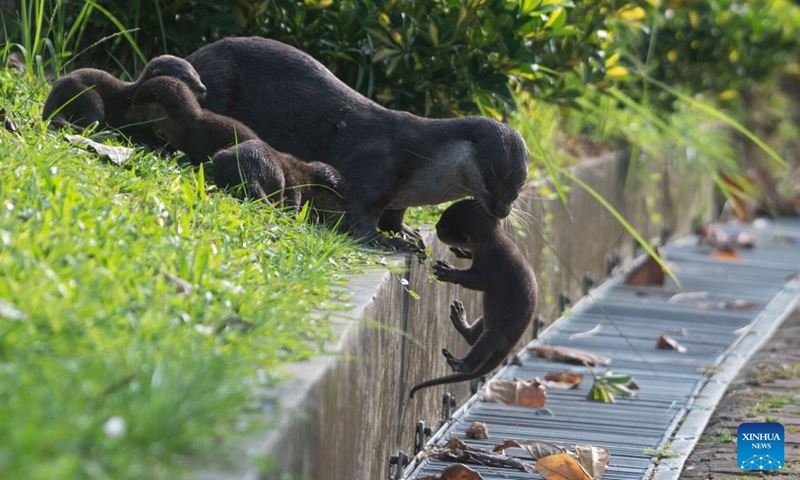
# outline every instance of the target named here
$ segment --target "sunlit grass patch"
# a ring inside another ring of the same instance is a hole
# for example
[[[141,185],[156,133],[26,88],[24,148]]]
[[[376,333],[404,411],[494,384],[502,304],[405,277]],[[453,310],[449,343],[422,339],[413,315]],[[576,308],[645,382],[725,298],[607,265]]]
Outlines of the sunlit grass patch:
[[[86,151],[70,146],[60,134],[47,131],[38,120],[47,88],[0,69],[3,108],[20,128],[20,134],[0,133],[0,347],[0,471],[5,479],[177,478],[185,468],[196,469],[201,455],[220,461],[236,435],[251,429],[246,413],[259,410],[253,388],[276,381],[280,363],[310,357],[331,336],[323,316],[308,313],[340,304],[332,288],[343,283],[350,265],[365,263],[349,237],[335,234],[259,203],[245,204],[206,186],[201,172],[179,167],[174,160],[139,151],[124,169],[105,163]]]

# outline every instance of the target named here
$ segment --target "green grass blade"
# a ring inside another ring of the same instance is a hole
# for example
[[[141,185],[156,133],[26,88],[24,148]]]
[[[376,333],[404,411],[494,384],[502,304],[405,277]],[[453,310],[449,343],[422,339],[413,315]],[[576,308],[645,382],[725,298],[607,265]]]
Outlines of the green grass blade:
[[[787,162],[773,149],[740,123],[724,113],[703,102],[698,101],[687,95],[649,76],[644,76],[647,80],[683,101],[704,112],[722,121],[731,126],[751,140],[763,150],[769,157],[782,166],[786,166]]]
[[[657,262],[679,287],[680,283],[674,273],[652,247],[642,237],[638,232],[606,199],[590,186],[575,175],[567,170],[557,166],[558,171],[566,177],[581,187],[596,199],[636,240],[645,250],[648,254],[654,258]]]
[[[89,0],[87,3],[91,4],[93,8],[95,8],[102,13],[113,23],[126,39],[137,56],[143,63],[147,63],[147,59],[132,36],[128,32],[128,31],[116,17],[109,11],[92,0]]]

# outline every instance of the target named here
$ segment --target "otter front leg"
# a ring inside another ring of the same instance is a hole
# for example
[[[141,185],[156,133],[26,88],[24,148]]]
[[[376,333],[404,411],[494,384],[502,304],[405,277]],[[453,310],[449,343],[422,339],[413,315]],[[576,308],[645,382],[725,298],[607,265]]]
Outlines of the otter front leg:
[[[434,274],[438,280],[461,285],[466,288],[473,290],[482,291],[488,290],[488,279],[485,274],[473,269],[461,270],[457,269],[448,262],[439,260],[435,263],[433,267]]]
[[[409,241],[399,237],[387,237],[379,233],[377,227],[380,216],[384,208],[379,208],[355,204],[350,197],[348,203],[345,218],[346,225],[345,226],[353,235],[361,241],[382,248],[403,251],[420,251],[420,247],[414,242]]]
[[[458,299],[452,302],[450,309],[450,319],[456,329],[470,346],[474,344],[483,332],[484,326],[482,317],[477,320],[471,327],[466,320],[465,310],[463,304]]]
[[[412,229],[403,222],[404,215],[407,209],[398,209],[386,210],[381,214],[376,227],[381,231],[387,232],[395,234],[399,234],[415,242],[419,248],[424,250],[425,246],[419,231]]]

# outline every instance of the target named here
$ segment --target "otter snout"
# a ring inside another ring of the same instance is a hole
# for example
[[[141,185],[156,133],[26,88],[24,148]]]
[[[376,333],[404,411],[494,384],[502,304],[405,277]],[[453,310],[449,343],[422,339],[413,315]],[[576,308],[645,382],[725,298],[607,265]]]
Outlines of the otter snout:
[[[502,219],[507,217],[510,215],[513,205],[510,203],[495,202],[490,205],[488,213],[493,217],[497,219]]]

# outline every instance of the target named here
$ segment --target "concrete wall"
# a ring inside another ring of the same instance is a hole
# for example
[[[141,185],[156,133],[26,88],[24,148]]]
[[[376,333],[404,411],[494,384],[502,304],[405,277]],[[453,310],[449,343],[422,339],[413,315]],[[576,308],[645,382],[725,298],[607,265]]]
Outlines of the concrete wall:
[[[434,428],[440,424],[443,392],[449,391],[462,403],[469,395],[469,385],[459,384],[420,391],[413,401],[408,400],[408,390],[420,381],[449,373],[440,351],[445,346],[458,356],[466,351],[466,345],[449,322],[449,304],[459,298],[466,304],[470,321],[476,318],[481,307],[479,294],[450,284],[440,284],[431,277],[431,263],[445,257],[456,265],[460,264],[428,230],[426,240],[434,249],[433,257],[424,262],[398,255],[390,260],[391,268],[369,272],[352,279],[347,289],[357,307],[337,318],[340,340],[329,348],[333,354],[288,367],[293,378],[274,390],[262,392],[263,397],[278,402],[271,413],[276,427],[261,436],[250,440],[240,461],[241,471],[209,472],[197,476],[203,480],[246,479],[373,480],[387,478],[389,457],[399,450],[412,453],[415,427],[418,420]],[[599,283],[605,275],[607,254],[614,249],[624,260],[634,256],[634,243],[617,221],[583,189],[565,182],[570,187],[568,205],[555,198],[541,198],[539,188],[527,189],[517,205],[519,224],[508,226],[540,276],[541,299],[538,311],[551,321],[557,316],[557,297],[563,291],[576,300],[581,294],[581,278],[588,273]],[[648,239],[659,235],[664,227],[676,232],[687,232],[693,216],[709,205],[710,185],[705,175],[679,175],[669,162],[648,162],[645,168],[632,168],[627,153],[622,152],[582,163],[572,171],[610,202]],[[410,288],[418,298],[407,293]]]

